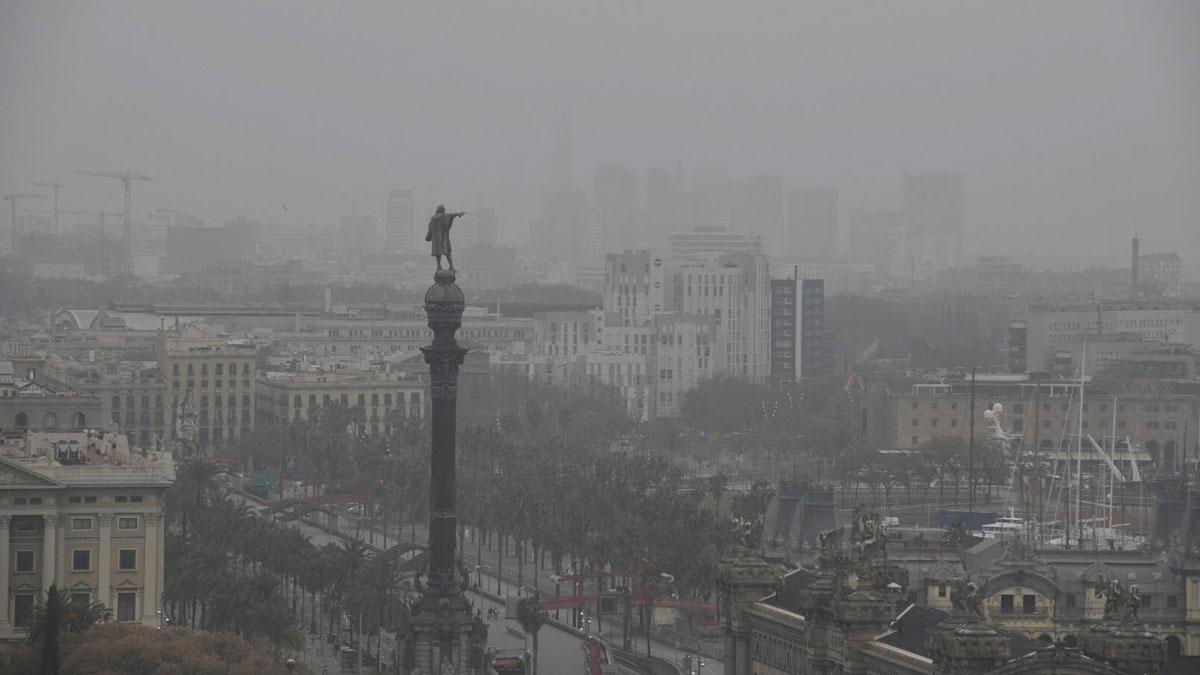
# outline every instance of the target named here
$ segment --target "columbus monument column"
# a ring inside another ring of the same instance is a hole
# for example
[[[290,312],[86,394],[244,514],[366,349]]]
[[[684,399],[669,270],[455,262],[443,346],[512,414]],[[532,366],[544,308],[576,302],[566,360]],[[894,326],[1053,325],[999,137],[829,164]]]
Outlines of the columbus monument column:
[[[456,284],[454,271],[439,269],[435,274],[435,282],[425,295],[424,306],[433,336],[432,344],[422,350],[430,372],[432,434],[430,472],[430,507],[428,565],[425,582],[412,613],[412,673],[419,675],[482,675],[486,672],[485,655],[487,629],[464,594],[469,580],[456,557],[456,503],[455,454],[457,387],[458,372],[467,350],[458,345],[455,334],[460,326],[465,304],[464,291]]]

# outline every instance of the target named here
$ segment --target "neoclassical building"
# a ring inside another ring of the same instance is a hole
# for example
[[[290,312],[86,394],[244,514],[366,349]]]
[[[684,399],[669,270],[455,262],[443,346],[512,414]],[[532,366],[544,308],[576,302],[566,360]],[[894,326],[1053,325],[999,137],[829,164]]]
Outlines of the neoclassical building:
[[[0,585],[0,640],[25,639],[38,596],[53,584],[68,591],[71,601],[102,603],[110,609],[112,619],[159,626],[163,580],[165,493],[176,477],[170,454],[130,448],[124,435],[96,432],[30,432],[18,438],[5,438],[0,447]]]

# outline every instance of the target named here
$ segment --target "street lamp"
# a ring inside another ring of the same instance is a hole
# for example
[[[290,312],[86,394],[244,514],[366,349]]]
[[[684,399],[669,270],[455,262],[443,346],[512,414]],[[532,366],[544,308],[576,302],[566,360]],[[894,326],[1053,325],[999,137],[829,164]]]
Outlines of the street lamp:
[[[562,580],[561,576],[557,574],[551,574],[550,579],[554,582],[555,586],[555,596],[557,599],[560,595],[560,584]],[[559,620],[559,609],[555,608],[555,620]]]

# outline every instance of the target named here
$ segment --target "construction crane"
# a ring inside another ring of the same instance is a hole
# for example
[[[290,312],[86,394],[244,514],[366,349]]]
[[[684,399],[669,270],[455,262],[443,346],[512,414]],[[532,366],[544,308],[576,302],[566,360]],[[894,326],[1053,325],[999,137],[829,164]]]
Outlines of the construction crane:
[[[132,267],[131,252],[131,209],[132,203],[131,182],[135,180],[146,181],[153,181],[151,177],[130,172],[88,171],[79,171],[77,174],[115,179],[122,182],[124,189],[124,208],[123,241],[125,271],[130,271]]]
[[[27,199],[37,199],[43,197],[43,195],[37,194],[10,194],[2,198],[10,202],[10,216],[11,232],[10,230],[12,254],[16,255],[18,244],[18,228],[16,216],[16,206],[18,200]]]
[[[52,189],[53,193],[53,236],[57,237],[59,233],[59,191],[66,185],[56,182],[40,181],[31,181],[31,185],[42,187],[48,187]]]
[[[98,216],[98,230],[96,240],[96,246],[93,263],[94,270],[101,270],[101,252],[105,236],[106,226],[105,219],[108,217],[121,215],[120,213],[101,210],[97,211],[64,210],[61,212],[70,215],[93,216]]]

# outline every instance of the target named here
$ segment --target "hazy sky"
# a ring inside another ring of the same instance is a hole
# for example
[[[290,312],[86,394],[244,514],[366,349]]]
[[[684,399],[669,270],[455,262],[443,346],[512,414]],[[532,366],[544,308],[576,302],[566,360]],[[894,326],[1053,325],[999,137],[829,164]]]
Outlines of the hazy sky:
[[[1124,253],[1127,239],[1137,229],[1147,250],[1180,250],[1198,265],[1200,240],[1200,1],[1128,1],[766,2],[571,0],[487,2],[61,2],[0,0],[0,192],[29,191],[28,179],[67,182],[63,208],[121,210],[117,183],[72,175],[78,169],[137,170],[157,179],[135,187],[135,212],[171,207],[217,224],[235,215],[296,225],[325,224],[350,211],[381,213],[387,188],[412,187],[425,199],[462,205],[497,204],[505,239],[523,238],[548,180],[555,110],[572,110],[576,186],[589,189],[595,163],[617,160],[643,172],[647,166],[722,166],[734,177],[776,173],[788,184],[839,187],[844,207],[895,208],[904,171],[955,170],[967,175],[968,244],[988,252]]]

